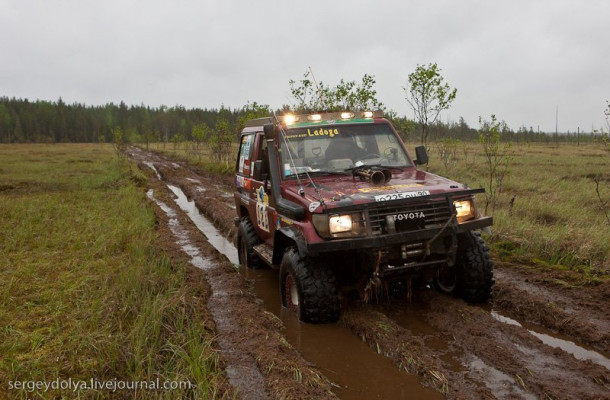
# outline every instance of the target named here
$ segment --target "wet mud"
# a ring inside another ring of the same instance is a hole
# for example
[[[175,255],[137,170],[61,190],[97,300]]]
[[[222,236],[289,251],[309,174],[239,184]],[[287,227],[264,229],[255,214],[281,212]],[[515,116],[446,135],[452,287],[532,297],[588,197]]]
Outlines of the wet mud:
[[[610,399],[610,284],[569,286],[564,272],[551,272],[516,265],[496,264],[494,298],[487,306],[473,306],[426,288],[415,291],[410,302],[398,292],[375,304],[347,303],[339,323],[320,326],[303,324],[280,306],[276,270],[240,271],[236,267],[234,208],[232,196],[233,177],[200,172],[183,163],[133,148],[128,152],[149,178],[149,197],[157,209],[159,225],[165,225],[167,251],[181,253],[194,266],[189,273],[193,285],[206,287],[206,308],[201,311],[210,317],[206,325],[217,333],[217,344],[228,382],[227,397],[237,393],[237,398],[357,398],[542,399]],[[175,232],[176,221],[178,221],[183,236]],[[172,209],[168,214],[160,203]]]

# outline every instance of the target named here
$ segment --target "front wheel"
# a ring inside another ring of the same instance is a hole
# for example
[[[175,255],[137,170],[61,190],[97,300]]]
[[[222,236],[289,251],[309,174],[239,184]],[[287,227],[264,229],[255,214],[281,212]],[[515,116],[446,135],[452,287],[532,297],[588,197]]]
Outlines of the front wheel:
[[[301,321],[312,323],[323,323],[334,322],[338,320],[340,311],[338,294],[335,277],[331,269],[322,261],[314,258],[300,257],[296,248],[290,247],[285,251],[280,267],[280,291],[283,306],[293,311]]]
[[[434,284],[438,290],[461,298],[470,303],[481,303],[486,301],[492,296],[493,276],[493,264],[489,253],[489,249],[478,232],[466,232],[458,236],[458,251],[456,265],[451,267],[447,266],[442,268],[437,271]]]
[[[459,296],[466,301],[470,303],[481,303],[486,301],[492,296],[492,288],[494,283],[493,276],[493,263],[490,256],[489,249],[481,237],[479,232],[467,232],[458,236],[457,279],[457,287]]]

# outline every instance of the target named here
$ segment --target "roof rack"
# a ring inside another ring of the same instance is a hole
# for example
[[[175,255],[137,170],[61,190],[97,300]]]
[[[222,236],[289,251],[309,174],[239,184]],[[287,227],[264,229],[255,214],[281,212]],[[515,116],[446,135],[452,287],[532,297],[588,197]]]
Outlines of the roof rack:
[[[304,114],[295,115],[297,114],[287,113],[277,117],[280,122],[287,127],[308,126],[320,124],[339,123],[372,122],[374,118],[379,118],[383,117],[383,113],[380,109],[375,111],[337,112],[328,112]],[[244,127],[257,127],[274,122],[274,118],[270,116],[246,121]]]
[[[274,118],[270,117],[261,117],[263,118],[258,118],[246,121],[244,125],[244,127],[252,127],[261,126],[268,123],[272,123]]]
[[[287,113],[278,117],[278,119],[283,125],[290,126],[301,126],[321,124],[336,123],[365,122],[371,122],[375,118],[379,118],[383,117],[383,112],[379,110],[374,111],[359,111],[329,112],[323,113],[297,114]],[[273,123],[273,117],[264,117],[247,121],[244,127],[252,127],[261,126],[267,123]]]

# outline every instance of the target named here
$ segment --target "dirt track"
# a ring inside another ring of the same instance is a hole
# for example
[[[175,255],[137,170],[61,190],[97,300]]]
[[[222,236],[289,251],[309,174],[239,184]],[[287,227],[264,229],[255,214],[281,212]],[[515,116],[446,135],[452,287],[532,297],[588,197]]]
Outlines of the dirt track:
[[[236,233],[234,225],[233,182],[231,177],[200,173],[180,162],[169,160],[134,148],[128,152],[149,178],[150,198],[155,201],[163,245],[172,257],[190,260],[195,267],[188,271],[194,289],[200,289],[208,307],[200,311],[208,317],[209,327],[217,332],[218,346],[227,376],[227,398],[236,390],[239,398],[361,398],[362,391],[350,390],[343,376],[341,355],[330,355],[333,342],[324,340],[338,332],[337,346],[350,346],[343,353],[359,354],[361,361],[344,369],[355,376],[354,386],[368,373],[365,366],[384,371],[385,386],[379,377],[371,377],[373,383],[360,390],[369,390],[368,397],[387,398],[610,399],[610,284],[595,286],[568,285],[567,272],[550,272],[537,269],[496,263],[494,301],[487,306],[471,306],[428,289],[417,290],[409,303],[399,295],[378,304],[348,304],[337,326],[330,327],[304,326],[274,309],[273,298],[263,299],[270,290],[262,281],[274,279],[272,270],[255,276],[238,272],[226,258],[218,252],[173,201],[175,194],[168,189],[167,183],[180,188],[227,240],[234,241]],[[346,334],[370,346],[363,350],[345,338]],[[305,335],[323,340],[306,348]],[[398,389],[388,392],[387,386],[395,386],[396,379],[406,383]]]

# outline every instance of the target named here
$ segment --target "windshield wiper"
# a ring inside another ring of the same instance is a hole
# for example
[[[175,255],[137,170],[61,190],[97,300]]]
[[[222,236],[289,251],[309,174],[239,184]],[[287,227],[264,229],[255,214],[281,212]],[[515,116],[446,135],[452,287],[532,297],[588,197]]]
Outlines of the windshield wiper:
[[[407,166],[401,166],[383,165],[379,165],[380,168],[385,168],[390,169],[401,170],[401,171]]]
[[[286,177],[307,176],[307,175],[312,176],[325,176],[338,174],[343,175],[349,175],[342,171],[332,171],[320,170],[318,171],[305,171],[286,175]]]
[[[345,169],[345,171],[350,171],[352,172],[364,169],[373,168],[384,168],[388,169],[401,170],[406,167],[388,165],[376,164],[365,164],[363,163],[362,165],[354,166]]]

